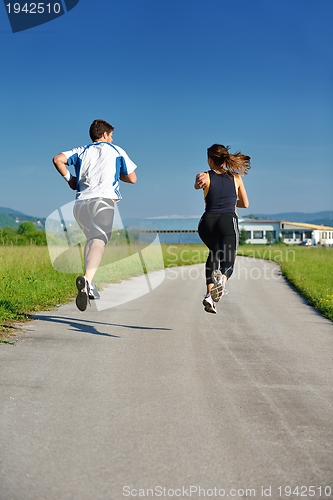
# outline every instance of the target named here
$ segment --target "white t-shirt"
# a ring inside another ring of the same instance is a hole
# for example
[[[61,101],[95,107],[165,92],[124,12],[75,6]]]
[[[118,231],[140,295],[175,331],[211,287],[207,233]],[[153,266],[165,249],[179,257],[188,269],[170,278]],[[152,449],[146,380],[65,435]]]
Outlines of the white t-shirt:
[[[120,147],[107,142],[94,142],[94,143],[63,152],[67,159],[69,166],[73,165],[75,169],[75,174],[77,178],[77,192],[76,199],[81,200],[99,197],[112,199],[116,201],[122,199],[119,189],[119,178],[121,173],[125,175],[132,173],[137,167],[128,156],[126,152]]]

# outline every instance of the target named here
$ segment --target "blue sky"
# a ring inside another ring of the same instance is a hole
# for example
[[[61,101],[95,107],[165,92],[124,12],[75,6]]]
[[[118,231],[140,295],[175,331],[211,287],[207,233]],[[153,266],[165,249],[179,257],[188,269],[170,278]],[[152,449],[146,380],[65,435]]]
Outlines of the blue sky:
[[[244,180],[251,204],[245,213],[310,212],[332,209],[333,159],[333,4],[331,0],[168,0],[80,0],[79,4],[64,16],[36,28],[12,34],[4,5],[0,5],[1,96],[0,133],[2,138],[0,204],[35,216],[46,217],[60,206],[72,200],[74,195],[54,169],[51,159],[57,153],[89,142],[88,128],[94,118],[104,118],[115,126],[114,143],[123,147],[138,166],[136,185],[122,185],[123,199],[118,207],[123,218],[181,214],[198,215],[204,209],[202,193],[193,189],[195,173],[206,170],[206,149],[215,142],[231,146],[231,152],[239,150],[252,157],[252,168]]]

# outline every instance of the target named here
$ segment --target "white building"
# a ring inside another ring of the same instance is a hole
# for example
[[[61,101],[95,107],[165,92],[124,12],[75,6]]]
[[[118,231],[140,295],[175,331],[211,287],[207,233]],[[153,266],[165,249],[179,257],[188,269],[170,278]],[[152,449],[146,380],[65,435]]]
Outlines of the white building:
[[[290,244],[298,244],[307,242],[313,245],[318,245],[333,246],[333,227],[322,226],[313,224],[273,220],[239,219],[239,228],[245,230],[248,236],[247,243],[256,244],[265,244],[276,241],[280,239],[285,243]]]
[[[275,220],[268,220],[246,219],[239,219],[239,230],[245,229],[247,236],[247,243],[256,244],[265,244],[269,241],[273,242],[279,240],[280,230],[280,222]]]

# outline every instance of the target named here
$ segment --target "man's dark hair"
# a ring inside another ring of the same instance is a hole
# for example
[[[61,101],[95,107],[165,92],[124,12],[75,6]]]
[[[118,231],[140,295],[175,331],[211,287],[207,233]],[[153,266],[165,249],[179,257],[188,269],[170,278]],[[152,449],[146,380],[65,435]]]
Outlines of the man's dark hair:
[[[103,136],[104,132],[108,133],[108,134],[114,130],[114,127],[110,124],[104,120],[100,119],[95,119],[92,123],[89,130],[90,137],[93,142],[97,141],[99,139]]]

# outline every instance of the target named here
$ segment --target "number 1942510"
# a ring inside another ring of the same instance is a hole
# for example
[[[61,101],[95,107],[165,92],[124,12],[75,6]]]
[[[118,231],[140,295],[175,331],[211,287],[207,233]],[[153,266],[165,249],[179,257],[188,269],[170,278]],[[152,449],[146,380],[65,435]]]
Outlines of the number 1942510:
[[[309,498],[315,496],[319,494],[321,498],[327,497],[331,497],[332,492],[332,488],[329,486],[324,487],[320,486],[298,486],[292,487],[290,486],[278,487],[279,497],[283,496],[288,497],[292,495],[293,497],[297,496]]]
[[[23,5],[19,5],[21,4],[16,2],[14,3],[10,3],[6,4],[7,9],[9,14],[13,13],[16,14],[24,13],[25,14],[59,14],[61,10],[61,3],[43,3],[45,2],[37,3],[26,3]]]

